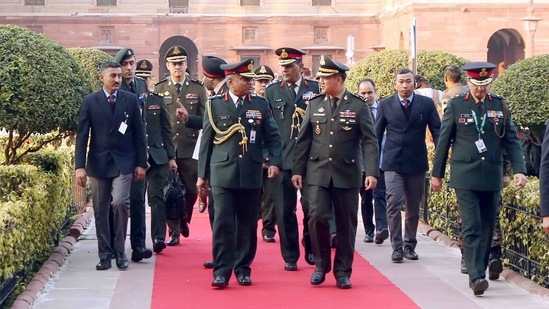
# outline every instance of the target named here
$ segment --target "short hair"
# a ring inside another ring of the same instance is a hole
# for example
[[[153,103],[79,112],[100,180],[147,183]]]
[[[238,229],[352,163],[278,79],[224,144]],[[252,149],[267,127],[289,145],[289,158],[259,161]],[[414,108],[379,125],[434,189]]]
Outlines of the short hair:
[[[399,75],[406,74],[412,74],[414,77],[414,74],[410,69],[406,68],[402,68],[400,69],[396,72],[396,73],[395,77]]]
[[[107,69],[110,68],[119,68],[121,67],[120,63],[112,61],[107,61],[103,63],[102,63],[100,67],[100,72],[102,72]]]
[[[418,74],[419,75],[415,75],[415,87],[418,88],[422,85],[427,85],[425,86],[430,87],[430,84],[427,79],[423,76]]]
[[[360,80],[357,85],[357,88],[360,88],[360,85],[365,82],[367,82],[371,83],[371,84],[375,91],[376,88],[375,83],[372,79],[368,78],[366,78],[361,80]]]
[[[347,76],[346,72],[338,72],[340,73],[336,73],[341,77],[343,82],[345,82]]]
[[[445,76],[448,77],[449,80],[456,83],[461,81],[461,69],[457,66],[452,64],[445,67],[444,72]]]

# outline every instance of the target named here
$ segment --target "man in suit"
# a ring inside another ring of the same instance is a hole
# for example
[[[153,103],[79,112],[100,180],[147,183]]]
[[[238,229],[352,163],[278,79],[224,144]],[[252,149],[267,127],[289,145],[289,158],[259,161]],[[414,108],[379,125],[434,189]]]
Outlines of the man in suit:
[[[137,262],[152,257],[152,251],[146,248],[145,242],[146,234],[145,205],[145,180],[132,182],[130,193],[130,239],[132,251],[131,260]],[[135,76],[136,68],[136,57],[132,48],[123,48],[115,56],[114,61],[120,63],[122,71],[122,81],[119,89],[136,94],[138,98],[141,116],[142,114],[143,126],[145,120],[143,112],[148,90],[145,82],[142,78]]]
[[[432,99],[414,93],[414,73],[407,69],[401,69],[396,73],[395,86],[397,93],[380,101],[378,108],[376,124],[376,132],[380,148],[385,137],[385,144],[382,149],[383,157],[381,168],[384,172],[386,188],[387,210],[387,216],[391,242],[393,249],[391,260],[396,263],[402,263],[403,257],[409,260],[417,260],[418,256],[415,249],[417,243],[416,236],[419,219],[419,205],[424,190],[425,174],[428,170],[427,150],[425,141],[426,129],[428,127],[436,145],[439,136],[440,120],[436,107]],[[401,210],[406,206],[404,241],[402,235],[402,223]]]
[[[549,234],[549,125],[547,125],[545,134],[543,139],[541,160],[540,167],[540,210],[542,218],[542,227],[545,232]]]
[[[361,205],[361,211],[365,232],[364,243],[371,243],[382,244],[388,238],[389,234],[387,220],[385,193],[384,171],[380,170],[380,175],[378,179],[376,188],[372,190],[365,190],[364,186],[360,187]],[[377,112],[379,104],[376,97],[375,82],[371,79],[363,79],[358,84],[358,93],[366,102],[370,108],[374,124],[377,117]],[[375,224],[373,223],[374,213],[374,205],[375,207]]]
[[[260,214],[262,222],[262,233],[263,241],[271,243],[275,243],[276,228],[275,230],[276,222],[276,218],[274,210],[274,203],[272,194],[267,185],[267,172],[269,163],[268,158],[265,158],[264,171],[264,180],[261,201]],[[255,75],[254,80],[254,94],[265,97],[266,87],[271,83],[274,78],[274,72],[269,66],[261,65],[254,70]]]
[[[176,111],[182,106],[187,113],[196,117],[202,117],[204,113],[205,103],[208,99],[208,95],[205,88],[202,83],[185,74],[187,67],[187,51],[181,46],[172,46],[165,55],[167,69],[169,70],[170,76],[158,83],[155,87],[157,93],[164,94],[164,99],[167,106],[170,118],[176,151],[176,161],[178,168],[179,176],[186,188],[186,194],[185,199],[187,207],[187,212],[181,220],[168,220],[168,224],[170,231],[170,239],[167,244],[169,246],[174,246],[179,244],[179,236],[189,237],[189,224],[191,221],[193,210],[198,194],[196,186],[197,174],[197,160],[193,159],[192,156],[198,136],[198,129],[189,127],[186,122],[177,116],[182,110]]]
[[[275,214],[277,222],[282,256],[285,262],[284,269],[288,271],[297,271],[297,261],[300,255],[299,246],[299,233],[296,213],[297,193],[291,182],[295,141],[307,106],[306,102],[319,92],[318,82],[302,78],[303,58],[305,52],[297,49],[285,47],[286,48],[278,48],[275,52],[279,57],[278,63],[282,71],[282,80],[268,86],[265,93],[265,97],[269,102],[283,141],[283,165],[282,170],[278,178],[267,181],[265,185],[273,198]],[[301,202],[304,216],[303,223],[303,237],[302,241],[305,251],[305,261],[313,266],[314,260],[308,226],[308,211],[309,205],[306,190],[301,190]]]
[[[80,108],[75,150],[75,159],[76,177],[78,185],[85,187],[87,175],[90,177],[95,220],[98,242],[98,254],[101,261],[96,266],[96,270],[105,270],[111,268],[111,258],[115,256],[117,267],[122,270],[128,268],[128,261],[124,251],[130,203],[130,189],[132,180],[142,181],[147,167],[144,129],[141,119],[137,95],[119,89],[122,79],[122,71],[119,63],[110,61],[102,64],[100,78],[103,84],[103,88],[85,97]],[[109,214],[113,210],[113,225],[109,225]],[[111,234],[115,234],[113,246],[111,244]]]
[[[488,287],[488,283],[485,279],[489,258],[490,247],[503,183],[503,149],[506,151],[514,173],[514,183],[520,189],[526,185],[526,170],[520,143],[506,103],[502,97],[489,92],[495,66],[488,62],[470,62],[462,68],[467,72],[469,92],[455,97],[448,102],[443,118],[443,125],[436,151],[432,174],[431,185],[434,192],[440,191],[450,147],[452,147],[451,169],[449,186],[455,189],[462,222],[461,235],[466,266],[469,277],[469,285],[475,296],[482,295]]]
[[[253,60],[249,59],[239,63],[221,65],[227,76],[227,83],[230,89],[228,93],[211,97],[208,103],[204,120],[199,159],[199,175],[197,186],[199,190],[208,190],[211,185],[215,211],[213,230],[213,245],[214,265],[212,286],[220,288],[227,287],[233,270],[240,285],[247,286],[252,284],[250,266],[255,256],[257,245],[257,217],[260,201],[259,197],[262,184],[263,150],[268,151],[271,162],[268,173],[269,178],[276,177],[282,164],[281,160],[282,144],[278,129],[272,117],[267,101],[263,97],[251,95],[253,78]]]
[[[294,150],[295,160],[293,170],[292,184],[298,189],[303,189],[303,178],[307,179],[306,183],[309,194],[309,228],[315,260],[315,268],[310,281],[314,286],[324,282],[326,273],[332,269],[331,257],[329,220],[334,214],[337,232],[336,250],[333,268],[338,288],[351,289],[351,277],[357,225],[358,195],[362,180],[362,172],[359,163],[358,155],[362,156],[366,175],[364,183],[366,190],[375,189],[379,173],[378,162],[378,148],[370,109],[360,97],[349,92],[344,85],[346,73],[350,68],[323,55],[321,55],[318,75],[325,90],[325,94],[317,96],[310,100]]]

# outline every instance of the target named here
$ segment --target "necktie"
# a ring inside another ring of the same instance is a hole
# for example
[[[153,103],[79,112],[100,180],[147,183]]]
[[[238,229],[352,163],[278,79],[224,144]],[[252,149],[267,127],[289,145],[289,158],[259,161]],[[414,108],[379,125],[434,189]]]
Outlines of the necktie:
[[[243,100],[241,97],[240,97],[239,97],[235,105],[236,108],[239,113],[242,106]]]
[[[115,96],[111,94],[108,98],[108,102],[112,110],[113,109],[114,111],[115,101]]]
[[[482,114],[483,110],[483,101],[479,101],[477,104],[477,109],[479,114],[479,118]]]
[[[181,84],[175,84],[176,91],[178,95],[180,94],[181,90]]]
[[[332,113],[334,113],[337,107],[338,97],[333,97],[332,100]]]
[[[375,123],[376,118],[377,108],[372,107],[370,108],[371,110],[372,118]]]
[[[296,96],[296,92],[295,90],[297,86],[294,82],[294,84],[290,84],[290,91],[292,95],[293,98],[297,97]]]
[[[410,101],[407,99],[405,99],[403,100],[404,108],[408,108],[409,106]]]
[[[136,93],[135,88],[134,82],[132,82],[134,81],[130,82],[129,87],[130,85],[130,89],[132,93]]]

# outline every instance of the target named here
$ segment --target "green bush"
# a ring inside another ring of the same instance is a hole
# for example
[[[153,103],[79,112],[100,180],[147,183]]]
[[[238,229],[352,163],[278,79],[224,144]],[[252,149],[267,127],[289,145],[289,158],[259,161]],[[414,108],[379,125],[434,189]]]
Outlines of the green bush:
[[[4,153],[4,159],[3,164],[7,165],[16,163],[28,153],[36,151],[51,142],[72,134],[76,131],[78,110],[83,97],[91,91],[91,86],[80,64],[69,54],[65,48],[42,35],[14,25],[0,25],[0,97],[0,128],[5,128],[9,134],[7,145],[1,149]],[[21,153],[17,152],[33,134],[42,134],[46,137],[42,143]]]
[[[346,84],[347,88],[352,92],[357,93],[357,85],[359,81],[365,78],[371,78],[376,84],[378,98],[389,96],[395,93],[394,86],[395,73],[402,68],[408,67],[408,52],[405,50],[389,50],[376,53],[361,60],[354,65],[349,72]],[[446,88],[443,81],[444,74],[443,70],[445,66],[452,64],[458,65],[460,68],[467,60],[443,51],[418,51],[418,74],[422,75],[427,78],[435,89],[443,90]]]
[[[545,127],[545,123],[549,117],[549,84],[547,80],[547,72],[549,69],[549,54],[544,54],[519,61],[508,68],[494,81],[492,91],[505,97],[512,112],[513,121],[520,126],[527,127],[536,135],[543,132]]]
[[[82,65],[90,81],[92,90],[97,90],[101,88],[102,84],[98,77],[100,71],[100,67],[102,63],[112,60],[112,57],[108,54],[98,49],[88,48],[69,48],[68,50],[71,55]]]

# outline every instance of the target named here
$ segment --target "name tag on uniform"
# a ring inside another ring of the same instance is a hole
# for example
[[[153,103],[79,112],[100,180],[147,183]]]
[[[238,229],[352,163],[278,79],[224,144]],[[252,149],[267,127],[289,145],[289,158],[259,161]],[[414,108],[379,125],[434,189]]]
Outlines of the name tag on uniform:
[[[120,133],[125,134],[126,131],[128,126],[125,122],[122,122],[120,125],[119,129],[118,130]]]

